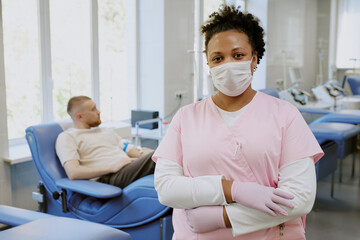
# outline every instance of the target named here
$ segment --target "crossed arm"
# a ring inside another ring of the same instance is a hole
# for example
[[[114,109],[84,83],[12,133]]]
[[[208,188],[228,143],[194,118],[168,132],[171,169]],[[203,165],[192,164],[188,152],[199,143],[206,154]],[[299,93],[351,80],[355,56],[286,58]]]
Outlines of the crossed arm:
[[[176,208],[190,209],[205,206],[223,206],[223,217],[227,227],[231,227],[235,236],[271,227],[306,214],[310,211],[314,201],[316,189],[316,179],[313,160],[312,158],[305,158],[284,166],[280,170],[278,189],[282,190],[293,195],[294,199],[290,201],[294,206],[294,208],[280,206],[286,211],[286,216],[279,214],[272,216],[262,211],[237,203],[232,203],[233,197],[231,192],[233,183],[230,181],[224,181],[222,176],[202,176],[193,178],[185,177],[181,166],[169,160],[163,159],[158,160],[155,172],[155,186],[158,192],[160,202],[166,205]],[[238,193],[246,198],[248,193]],[[257,199],[249,199],[251,203]]]

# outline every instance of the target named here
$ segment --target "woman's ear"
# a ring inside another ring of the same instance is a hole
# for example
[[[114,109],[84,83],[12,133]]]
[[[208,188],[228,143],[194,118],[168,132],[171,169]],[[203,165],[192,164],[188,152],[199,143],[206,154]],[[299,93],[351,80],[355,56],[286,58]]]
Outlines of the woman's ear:
[[[255,52],[253,56],[253,59],[251,65],[251,72],[252,74],[256,71],[258,59],[257,56],[257,52]]]
[[[258,59],[257,52],[255,52],[253,56],[253,60],[252,65],[253,63],[253,68],[256,68],[257,67]]]

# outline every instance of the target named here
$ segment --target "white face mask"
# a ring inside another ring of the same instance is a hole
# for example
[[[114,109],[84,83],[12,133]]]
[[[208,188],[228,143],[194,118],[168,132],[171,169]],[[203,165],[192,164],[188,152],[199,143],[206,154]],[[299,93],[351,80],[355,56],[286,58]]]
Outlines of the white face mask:
[[[227,63],[211,68],[210,71],[214,86],[221,92],[226,95],[231,96],[237,96],[243,93],[249,86],[252,80],[251,65],[252,59],[249,61],[240,61]]]

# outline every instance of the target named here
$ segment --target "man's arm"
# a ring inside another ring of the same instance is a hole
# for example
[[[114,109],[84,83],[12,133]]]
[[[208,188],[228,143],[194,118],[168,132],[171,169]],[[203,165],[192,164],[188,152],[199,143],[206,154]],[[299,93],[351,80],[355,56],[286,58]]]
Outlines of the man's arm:
[[[129,157],[134,158],[138,158],[145,155],[150,153],[153,152],[154,152],[154,150],[149,148],[144,147],[140,149],[134,146],[130,148],[128,148],[130,149],[126,151],[126,153]]]
[[[75,160],[77,159],[66,161],[64,164],[64,168],[67,175],[71,180],[88,179],[101,176],[110,173],[114,173],[121,169],[123,167],[129,164],[136,159],[132,158],[124,158],[112,164],[108,164],[101,166],[92,166],[94,167],[85,166],[81,165],[79,160]]]

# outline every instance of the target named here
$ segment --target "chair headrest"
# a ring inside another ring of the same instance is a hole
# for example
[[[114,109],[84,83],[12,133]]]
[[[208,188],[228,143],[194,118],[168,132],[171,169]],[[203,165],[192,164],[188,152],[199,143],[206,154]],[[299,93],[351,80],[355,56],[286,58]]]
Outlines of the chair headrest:
[[[274,97],[279,98],[280,98],[279,94],[277,90],[273,88],[263,88],[265,89],[260,89],[259,91],[267,94]]]
[[[73,123],[72,119],[64,119],[66,120],[61,120],[57,122],[63,130],[64,131],[70,128],[74,127],[74,123]]]

